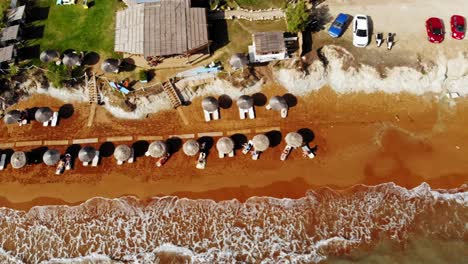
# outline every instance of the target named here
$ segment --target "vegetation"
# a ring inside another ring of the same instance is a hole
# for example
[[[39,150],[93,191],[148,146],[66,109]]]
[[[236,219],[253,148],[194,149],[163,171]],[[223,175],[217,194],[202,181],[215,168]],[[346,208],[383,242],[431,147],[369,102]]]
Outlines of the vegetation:
[[[144,81],[148,79],[147,76],[147,72],[144,70],[140,70],[139,75],[139,79],[140,81]]]
[[[114,33],[115,13],[123,4],[119,1],[110,0],[100,1],[94,1],[94,5],[87,9],[83,8],[81,4],[65,6],[60,6],[56,5],[56,0],[37,0],[35,9],[40,10],[48,10],[46,17],[37,20],[32,23],[35,27],[44,29],[43,36],[39,38],[28,41],[27,46],[40,45],[40,50],[51,49],[55,49],[63,52],[64,50],[71,49],[82,51],[92,51],[96,52],[102,56],[116,56],[113,51],[114,45]]]
[[[300,1],[295,4],[296,5],[291,5],[287,8],[286,13],[287,24],[287,28],[289,32],[296,33],[301,32],[305,30],[310,21],[310,15],[309,11],[306,6],[304,0],[300,0]]]
[[[289,0],[234,0],[239,6],[245,9],[255,10],[259,9],[278,8],[282,8],[286,6],[288,1]]]
[[[66,66],[62,64],[58,65],[55,64],[55,62],[51,62],[48,66],[48,71],[46,71],[46,76],[48,80],[52,83],[54,87],[62,87],[64,83],[70,76]]]
[[[5,0],[1,0],[0,3],[0,26],[3,26],[4,22],[3,21],[4,15],[9,6],[10,2],[11,1]]]

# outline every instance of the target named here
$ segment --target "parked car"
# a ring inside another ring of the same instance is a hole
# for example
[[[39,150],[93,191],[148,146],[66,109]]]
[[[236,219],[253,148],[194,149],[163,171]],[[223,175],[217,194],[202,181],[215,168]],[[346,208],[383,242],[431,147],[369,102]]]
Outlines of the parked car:
[[[434,17],[430,17],[426,22],[426,29],[428,36],[428,40],[432,43],[441,43],[444,39],[444,28],[442,19]]]
[[[369,29],[368,20],[367,16],[363,15],[357,15],[354,17],[353,24],[353,45],[357,47],[364,47],[368,45],[369,39]]]
[[[452,37],[459,40],[463,39],[465,36],[466,24],[465,19],[463,16],[457,15],[453,15],[451,18],[451,25]]]
[[[328,31],[328,34],[332,37],[336,38],[340,37],[343,33],[346,26],[350,17],[350,16],[346,14],[340,13],[333,22],[330,27]]]

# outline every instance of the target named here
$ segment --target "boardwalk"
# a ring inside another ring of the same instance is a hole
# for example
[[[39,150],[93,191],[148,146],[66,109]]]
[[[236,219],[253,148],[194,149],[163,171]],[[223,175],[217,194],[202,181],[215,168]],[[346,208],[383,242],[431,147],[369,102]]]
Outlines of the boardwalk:
[[[247,10],[242,10],[237,10],[215,11],[208,14],[208,19],[213,20],[234,19],[257,20],[269,20],[284,19],[285,15],[284,11],[279,9],[253,11]]]

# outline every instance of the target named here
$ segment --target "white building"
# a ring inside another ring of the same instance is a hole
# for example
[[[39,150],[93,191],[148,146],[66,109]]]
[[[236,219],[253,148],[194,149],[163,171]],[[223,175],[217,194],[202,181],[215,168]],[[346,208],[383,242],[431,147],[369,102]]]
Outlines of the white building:
[[[249,53],[249,59],[250,63],[262,63],[277,60],[282,60],[288,58],[288,55],[285,43],[284,34],[283,32],[257,32],[252,35],[253,43],[252,45],[248,47]]]

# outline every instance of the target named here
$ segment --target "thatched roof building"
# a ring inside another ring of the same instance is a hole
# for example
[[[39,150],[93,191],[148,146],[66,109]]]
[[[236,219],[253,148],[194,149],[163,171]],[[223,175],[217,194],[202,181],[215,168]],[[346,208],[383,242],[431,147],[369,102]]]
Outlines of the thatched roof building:
[[[58,150],[52,149],[48,149],[43,155],[43,161],[46,165],[51,166],[55,166],[53,165],[57,164],[60,159],[60,153]]]
[[[82,148],[81,148],[78,154],[78,157],[80,161],[85,162],[91,162],[94,158],[96,155],[96,149],[90,146],[86,146]]]
[[[49,121],[52,118],[53,114],[52,110],[50,108],[46,107],[41,107],[37,109],[35,113],[35,117],[36,121],[41,123]]]
[[[285,138],[286,143],[294,148],[298,148],[302,146],[303,144],[303,139],[302,135],[296,132],[291,132],[287,134]]]
[[[9,45],[11,46],[1,47],[0,50],[0,63],[5,62],[12,62],[13,60],[16,56],[16,50],[14,45]]]
[[[7,15],[7,20],[8,24],[12,24],[16,23],[21,22],[24,20],[25,16],[25,10],[26,6],[24,5],[8,10]]]
[[[183,145],[183,151],[186,155],[190,156],[194,156],[198,153],[200,148],[199,144],[196,140],[190,139],[191,140],[187,140]]]
[[[217,151],[224,154],[228,154],[234,150],[234,142],[231,138],[227,137],[222,137],[217,141],[216,145]]]
[[[217,110],[218,110],[219,106],[218,100],[215,98],[211,96],[206,96],[202,101],[202,107],[205,111],[209,112],[213,112]]]
[[[159,158],[167,154],[167,145],[165,142],[161,141],[155,141],[151,143],[148,148],[148,151],[151,156],[155,158]]]
[[[13,40],[19,40],[20,27],[19,25],[15,25],[3,29],[0,34],[0,42],[3,44],[9,42]]]
[[[260,152],[266,151],[269,147],[270,143],[269,139],[266,135],[262,134],[257,134],[259,135],[255,135],[252,140],[254,149],[257,151],[262,151]]]
[[[25,152],[19,151],[15,152],[14,152],[11,157],[10,162],[13,168],[18,169],[24,167],[27,163],[27,158]]]
[[[132,149],[127,145],[122,144],[122,145],[117,146],[114,151],[114,156],[117,161],[122,161],[122,162],[126,161],[131,157],[132,153]]]

